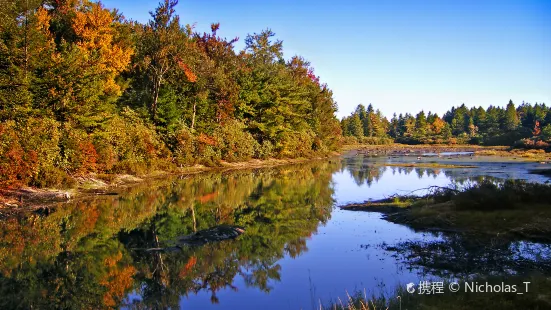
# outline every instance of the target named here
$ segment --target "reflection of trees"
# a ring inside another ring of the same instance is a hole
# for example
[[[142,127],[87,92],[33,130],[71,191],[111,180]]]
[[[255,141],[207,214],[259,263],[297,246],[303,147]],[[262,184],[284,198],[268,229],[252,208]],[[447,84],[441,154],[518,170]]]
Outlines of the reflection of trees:
[[[462,234],[445,234],[442,239],[433,241],[407,241],[386,248],[391,251],[409,268],[421,268],[422,273],[437,275],[443,277],[454,277],[465,278],[476,274],[495,275],[510,275],[527,273],[536,271],[547,275],[551,274],[551,246],[543,244],[533,244],[515,241],[504,238]]]
[[[270,291],[270,282],[279,280],[281,269],[277,261],[286,255],[295,257],[307,250],[306,240],[316,229],[319,224],[328,221],[333,203],[332,197],[331,174],[337,167],[337,163],[317,163],[317,164],[227,173],[207,174],[179,179],[164,180],[125,190],[118,196],[95,197],[60,206],[48,216],[28,215],[0,220],[0,308],[70,308],[74,307],[99,308],[119,306],[130,290],[137,291],[140,301],[132,301],[133,306],[151,308],[177,307],[181,296],[210,290],[213,302],[217,302],[216,292],[224,288],[234,288],[232,284],[236,276],[243,277],[247,285],[266,291]],[[169,245],[177,237],[221,224],[240,225],[247,231],[237,239],[174,252],[146,252],[137,249]]]
[[[329,185],[332,167],[324,165],[308,167],[295,167],[283,169],[274,169],[258,174],[253,178],[236,178],[235,174],[224,176],[216,181],[212,188],[218,191],[217,197],[226,197],[226,190],[236,193],[232,188],[247,189],[239,198],[234,195],[234,201],[202,201],[195,199],[185,212],[175,212],[181,209],[176,205],[168,206],[156,215],[153,220],[141,228],[121,237],[141,247],[148,247],[154,245],[151,231],[157,231],[161,240],[171,240],[176,236],[192,232],[192,218],[189,214],[193,209],[197,220],[197,229],[202,229],[221,224],[227,224],[245,227],[246,233],[235,240],[212,244],[199,248],[188,248],[181,251],[147,255],[135,251],[134,259],[139,267],[138,282],[143,284],[138,291],[142,300],[133,302],[133,306],[154,307],[177,306],[179,296],[206,290],[211,292],[211,301],[218,302],[217,291],[224,288],[235,289],[232,285],[234,277],[242,276],[246,284],[264,291],[270,291],[270,281],[278,281],[280,277],[280,267],[277,262],[286,255],[296,257],[306,250],[306,238],[316,230],[317,225],[328,220],[333,202],[331,197],[332,189]],[[164,268],[157,266],[160,259],[159,255],[163,256]],[[195,188],[184,182],[179,184],[184,188]],[[176,196],[189,196],[184,190]],[[162,282],[156,278],[163,278]]]
[[[344,165],[357,185],[360,186],[364,184],[371,186],[373,183],[373,181],[378,182],[387,168],[387,167],[379,165],[375,165],[371,164],[367,160],[365,156],[359,155],[359,156],[344,158],[343,161]]]
[[[359,154],[360,155],[342,158],[341,172],[347,171],[354,180],[357,185],[361,186],[365,184],[369,187],[375,182],[376,183],[380,180],[385,172],[389,169],[393,176],[402,175],[408,175],[414,172],[419,179],[430,177],[437,178],[441,173],[449,179],[451,184],[455,186],[461,187],[486,180],[490,180],[496,183],[502,182],[505,180],[494,177],[478,175],[472,176],[472,171],[468,168],[464,169],[458,168],[449,169],[435,168],[429,168],[406,166],[385,166],[383,161],[379,161],[376,159]]]

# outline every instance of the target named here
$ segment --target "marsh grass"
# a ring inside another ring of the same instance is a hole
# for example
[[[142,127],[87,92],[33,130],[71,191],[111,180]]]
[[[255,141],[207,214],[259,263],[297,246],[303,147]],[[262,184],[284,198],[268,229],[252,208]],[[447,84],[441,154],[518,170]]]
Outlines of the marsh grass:
[[[484,149],[480,150],[476,150],[474,155],[481,156],[496,156],[498,157],[521,158],[528,161],[546,161],[551,160],[551,153],[548,153],[541,149],[514,149],[510,150],[502,149]]]
[[[551,242],[551,185],[534,183],[518,180],[510,180],[499,182],[486,180],[461,187],[431,187],[423,190],[428,193],[423,196],[405,195],[396,195],[380,200],[342,206],[345,210],[383,212],[385,219],[398,224],[406,225],[417,230],[447,231],[472,233],[493,234],[512,237],[516,239],[544,242]]]
[[[512,310],[525,309],[551,309],[551,279],[541,276],[535,275],[527,277],[516,276],[507,278],[490,277],[492,278],[478,277],[460,282],[460,291],[453,293],[448,290],[449,281],[444,281],[444,293],[430,295],[414,293],[408,293],[405,286],[398,286],[393,293],[388,296],[372,296],[368,298],[365,292],[357,292],[352,295],[347,294],[346,300],[337,300],[325,306],[320,305],[319,310],[376,310],[380,309],[397,310],[403,309],[414,310],[433,310],[494,309]],[[511,285],[516,285],[519,292],[524,294],[508,293],[478,293],[465,291],[465,282],[472,282],[498,284],[502,282]],[[525,286],[523,282],[530,282],[528,292],[525,292]]]

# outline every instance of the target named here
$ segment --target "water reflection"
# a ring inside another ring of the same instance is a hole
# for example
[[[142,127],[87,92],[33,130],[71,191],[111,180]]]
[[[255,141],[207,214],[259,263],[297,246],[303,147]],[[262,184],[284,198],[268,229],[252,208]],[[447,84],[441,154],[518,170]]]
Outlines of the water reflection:
[[[26,214],[0,220],[0,297],[0,309],[57,308],[202,308],[233,309],[276,308],[305,309],[318,305],[320,299],[343,297],[345,290],[372,289],[384,284],[388,289],[399,283],[418,281],[420,273],[440,275],[495,272],[492,263],[517,271],[534,268],[532,256],[518,257],[519,253],[543,253],[538,245],[522,243],[515,244],[470,238],[455,234],[439,235],[416,232],[406,227],[382,220],[379,214],[342,211],[333,207],[348,202],[359,202],[435,185],[464,184],[488,177],[475,169],[440,169],[388,166],[367,157],[355,157],[276,168],[206,174],[152,181],[136,187],[121,190],[119,196],[96,196],[59,205],[48,214]],[[168,246],[178,237],[222,224],[242,226],[247,232],[236,239],[168,252],[147,252],[149,248]],[[393,257],[381,244],[392,246]]]
[[[218,303],[216,292],[223,288],[238,289],[232,284],[236,276],[243,277],[246,285],[264,291],[270,291],[272,282],[281,280],[279,261],[284,256],[297,257],[307,250],[306,239],[314,233],[319,225],[328,222],[333,204],[331,175],[338,167],[338,163],[322,163],[314,165],[292,166],[286,168],[203,175],[177,180],[166,180],[127,190],[117,197],[98,197],[58,206],[50,216],[28,215],[0,221],[0,292],[3,297],[0,301],[0,308],[79,308],[117,307],[122,305],[127,293],[133,290],[134,298],[126,299],[134,308],[178,308],[180,297],[201,291],[209,291],[212,303]],[[165,244],[176,237],[221,224],[234,224],[245,228],[247,233],[236,240],[221,242],[170,253],[148,253],[141,250]]]
[[[447,279],[453,278],[458,279],[466,279],[478,275],[503,277],[515,275],[531,275],[535,273],[547,276],[551,275],[551,245],[513,240],[496,236],[476,235],[457,233],[446,233],[436,240],[422,241],[407,241],[392,245],[384,245],[384,249],[392,253],[411,270],[419,270],[420,274],[434,276]]]

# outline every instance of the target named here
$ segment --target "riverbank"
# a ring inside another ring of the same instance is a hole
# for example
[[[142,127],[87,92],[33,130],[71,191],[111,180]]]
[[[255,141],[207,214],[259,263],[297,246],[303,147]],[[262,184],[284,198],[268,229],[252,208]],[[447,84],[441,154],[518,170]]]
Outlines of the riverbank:
[[[7,189],[9,188],[0,189],[0,214],[15,211],[20,211],[31,210],[56,203],[70,200],[85,195],[116,195],[120,189],[138,184],[147,180],[151,180],[173,176],[185,176],[211,172],[222,172],[235,170],[264,168],[303,163],[318,160],[326,160],[341,154],[334,153],[329,156],[323,157],[288,159],[278,159],[272,158],[264,160],[254,159],[243,162],[220,162],[219,166],[208,167],[201,165],[197,165],[190,167],[179,168],[173,171],[154,171],[150,173],[142,175],[114,174],[89,174],[85,176],[80,176],[74,177],[74,184],[65,188],[42,188],[24,187]]]
[[[433,187],[426,189],[429,193],[421,197],[409,196],[394,196],[381,200],[343,205],[340,209],[355,211],[380,212],[385,220],[407,226],[417,231],[432,231],[487,235],[493,235],[518,240],[551,243],[551,185],[531,183],[520,181],[508,180],[500,184],[487,181],[480,182],[465,189],[459,189],[443,187]]]
[[[447,156],[446,153],[462,153],[469,152],[474,156],[495,157],[506,158],[514,160],[539,162],[546,161],[551,161],[551,153],[547,153],[543,150],[527,149],[512,149],[506,146],[490,146],[468,145],[416,145],[391,144],[387,145],[347,145],[343,146],[343,150],[349,155],[360,155],[377,157],[378,156],[409,156],[432,157],[442,155]]]
[[[412,145],[393,143],[395,144],[381,145],[369,145],[365,144],[351,145],[346,145],[341,148],[345,151],[352,152],[355,154],[359,154],[375,156],[400,156],[407,155],[416,156],[428,153],[457,152],[473,152],[485,150],[502,151],[507,150],[508,146],[490,146],[468,145],[452,145],[444,144],[426,145],[428,144]]]
[[[345,210],[381,213],[383,219],[439,238],[432,240],[408,240],[394,244],[384,243],[381,248],[402,260],[408,268],[420,268],[420,274],[434,276],[420,276],[419,281],[413,283],[413,291],[408,292],[404,282],[391,292],[386,291],[380,295],[362,292],[354,293],[341,300],[334,301],[319,309],[355,309],[359,310],[376,309],[547,309],[551,307],[550,280],[551,265],[547,255],[551,239],[551,185],[514,180],[501,182],[482,181],[462,188],[434,186],[424,189],[424,196],[414,196],[415,192],[405,195],[396,195],[380,200],[349,204],[340,207]],[[474,292],[467,290],[465,285],[490,283],[496,285],[516,285],[516,291]],[[420,294],[419,283],[425,281],[444,281],[443,294]],[[459,280],[456,293],[449,292],[449,285],[453,280]],[[530,289],[525,289],[524,282],[530,282]]]

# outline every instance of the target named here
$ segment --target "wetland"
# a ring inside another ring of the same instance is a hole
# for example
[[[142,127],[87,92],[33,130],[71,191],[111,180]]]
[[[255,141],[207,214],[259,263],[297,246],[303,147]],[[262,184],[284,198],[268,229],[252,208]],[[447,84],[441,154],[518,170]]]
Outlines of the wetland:
[[[551,270],[551,251],[547,229],[538,234],[521,232],[527,221],[534,227],[547,227],[549,204],[539,200],[537,208],[517,207],[496,213],[492,210],[479,210],[475,207],[459,211],[452,207],[438,208],[426,203],[419,205],[434,188],[465,189],[489,182],[501,186],[511,180],[545,187],[550,177],[537,171],[546,171],[548,164],[458,154],[454,158],[415,157],[375,157],[364,154],[350,153],[339,157],[307,163],[275,167],[216,172],[151,179],[108,195],[77,196],[67,202],[57,202],[43,209],[6,215],[0,220],[0,307],[8,309],[49,308],[115,308],[132,309],[155,308],[222,309],[319,309],[357,292],[366,292],[367,296],[383,296],[389,302],[399,294],[409,294],[399,288],[407,283],[418,283],[423,280],[445,281],[492,278],[503,282],[530,279],[537,284],[532,293],[540,299],[538,306],[547,307],[547,280]],[[361,206],[386,200],[392,202],[407,196],[411,201],[403,200],[399,209],[362,210]],[[514,235],[504,224],[503,212],[508,212],[519,221]],[[433,296],[430,302],[441,302],[450,296]],[[356,211],[343,207],[356,203]],[[413,210],[425,217],[411,217]],[[387,302],[392,310],[397,304]]]

